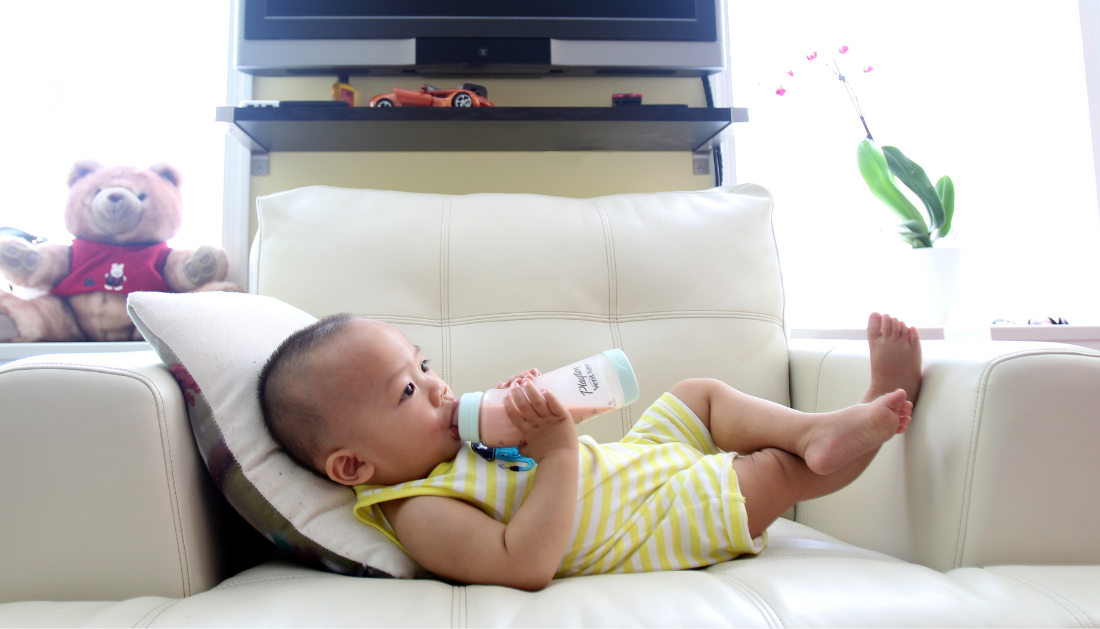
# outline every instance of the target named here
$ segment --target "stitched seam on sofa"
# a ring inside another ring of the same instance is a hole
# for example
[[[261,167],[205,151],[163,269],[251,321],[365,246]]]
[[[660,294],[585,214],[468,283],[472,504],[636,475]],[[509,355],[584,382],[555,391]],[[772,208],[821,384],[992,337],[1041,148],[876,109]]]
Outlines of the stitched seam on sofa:
[[[968,516],[972,476],[975,464],[977,440],[980,429],[981,415],[984,405],[984,395],[989,375],[994,361],[985,366],[979,379],[979,383],[975,396],[974,409],[972,413],[972,426],[969,444],[967,450],[967,465],[963,481],[963,492],[957,529],[956,548],[955,556],[952,564],[952,568],[959,568],[961,565],[965,542],[966,520]]]
[[[979,385],[976,393],[973,419],[974,423],[971,433],[971,439],[968,449],[967,469],[964,476],[963,499],[961,504],[955,557],[953,563],[954,568],[962,567],[962,561],[965,548],[965,539],[969,513],[973,475],[976,465],[977,446],[979,437],[986,390],[990,375],[995,367],[1011,360],[1033,356],[1071,354],[1096,357],[1095,354],[1087,354],[1080,352],[1069,352],[1038,350],[1028,350],[1000,356],[989,362],[984,369],[979,379]]]
[[[335,576],[329,573],[319,573],[313,574],[282,575],[263,577],[251,578],[234,581],[228,580],[213,588],[215,590],[225,589],[253,583],[281,580],[294,579],[305,579],[330,578]]]
[[[598,323],[608,323],[610,316],[602,314],[564,311],[517,311],[508,313],[495,313],[443,319],[371,313],[355,313],[355,316],[376,319],[390,323],[429,326],[447,325],[452,326],[496,322],[547,319],[580,320]],[[768,315],[735,311],[721,311],[698,310],[694,311],[658,311],[614,316],[617,323],[703,318],[708,319],[735,319],[768,323],[781,327],[781,321]]]
[[[166,610],[183,600],[182,598],[179,599],[169,600],[146,612],[133,626],[136,627],[147,627]]]
[[[771,198],[768,207],[768,221],[771,233],[771,243],[777,270],[779,276],[780,298],[781,302],[780,311],[780,321],[784,331],[784,345],[788,344],[785,325],[785,309],[786,305],[785,288],[780,254],[775,233],[774,218],[774,198]]]
[[[601,205],[597,202],[606,222],[608,235],[610,240],[612,268],[614,281],[612,289],[614,307],[610,314],[614,317],[612,330],[615,346],[624,350],[622,340],[620,324],[622,320],[618,308],[618,290],[619,286],[618,273],[618,264],[614,234],[609,217]],[[622,408],[620,412],[624,436],[632,427],[631,419],[633,403]]]
[[[835,345],[821,356],[815,374],[815,385],[813,391],[814,396],[811,413],[819,413],[818,401],[820,397],[821,375],[823,369],[823,365],[828,356],[836,349]],[[794,507],[796,520],[808,526],[812,518],[809,517],[813,510],[807,510],[807,514],[799,521],[799,512],[802,510],[797,503]]]
[[[181,568],[183,580],[184,596],[191,596],[192,588],[185,533],[183,529],[183,511],[180,505],[174,470],[174,459],[171,438],[166,420],[165,405],[159,390],[154,387],[150,387],[154,392],[158,417],[158,422],[164,447],[167,451],[167,459],[165,463],[170,499],[174,505],[173,516],[177,538],[177,552],[181,553]],[[188,431],[190,434],[190,424],[188,420]]]
[[[767,562],[791,560],[799,560],[823,558],[835,558],[850,559],[864,561],[874,561],[886,563],[896,563],[887,559],[881,559],[877,557],[869,557],[845,554],[829,553],[816,553],[803,551],[798,553],[777,557],[747,557],[740,561],[736,558],[725,563],[729,563],[732,569],[745,569],[757,564]],[[898,563],[903,563],[916,566],[918,564],[911,564],[900,559],[893,558]]]
[[[823,354],[819,362],[815,375],[815,381],[813,407],[813,413],[820,413],[818,403],[820,396],[821,376],[823,369],[823,365],[828,356],[836,349],[835,345]]]
[[[451,593],[451,617],[450,621],[453,628],[457,622],[456,597],[456,588],[452,586]]]
[[[453,375],[451,371],[451,359],[449,297],[449,232],[451,212],[451,197],[445,197],[442,210],[441,223],[440,264],[440,291],[441,335],[441,350],[443,354],[441,362],[442,378],[444,382],[451,382]]]
[[[1022,576],[1008,572],[995,568],[986,568],[986,570],[1012,578],[1032,588],[1049,597],[1068,611],[1075,619],[1081,627],[1095,627],[1086,613],[1070,600],[1042,585],[1034,582]]]
[[[166,405],[160,395],[160,391],[144,374],[128,369],[89,365],[73,365],[62,363],[39,363],[8,370],[2,373],[21,371],[36,368],[58,369],[127,376],[141,383],[149,390],[154,401],[158,417],[158,426],[163,448],[168,441],[165,417]],[[180,556],[181,587],[185,596],[190,595],[190,578],[186,552],[186,546],[182,529],[182,513],[179,504],[171,462],[171,448],[168,444],[168,456],[165,462],[166,482],[170,498],[170,502],[174,504],[173,515],[174,532],[177,544],[177,552]]]
[[[467,588],[464,586],[460,586],[461,590],[459,594],[461,607],[461,619],[462,623],[460,627],[464,628],[469,627],[468,611]]]
[[[727,582],[742,593],[757,609],[765,619],[770,627],[785,627],[784,623],[777,613],[760,594],[742,581],[730,575],[721,573],[714,573],[703,570],[702,573]]]
[[[618,315],[617,291],[618,283],[614,239],[608,216],[601,204],[595,200],[591,200],[597,212],[600,219],[605,248],[605,257],[607,261],[608,279],[608,315],[607,320],[614,347],[621,348],[621,336],[618,329],[617,319]],[[618,410],[622,436],[630,430],[629,414],[630,404]]]

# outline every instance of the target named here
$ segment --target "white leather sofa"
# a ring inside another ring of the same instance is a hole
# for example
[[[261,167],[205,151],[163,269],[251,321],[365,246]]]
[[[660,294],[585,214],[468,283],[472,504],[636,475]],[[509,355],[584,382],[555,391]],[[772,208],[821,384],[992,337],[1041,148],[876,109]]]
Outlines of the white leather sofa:
[[[180,389],[153,353],[56,355],[25,359],[0,367],[0,626],[628,626],[1100,626],[1100,352],[1070,345],[926,341],[924,382],[910,431],[888,443],[860,480],[836,494],[803,504],[772,527],[764,553],[693,571],[560,579],[538,593],[422,580],[340,577],[278,558],[230,575],[241,560],[239,521],[215,491],[194,445]],[[616,439],[661,391],[685,376],[716,376],[747,392],[809,411],[827,411],[858,402],[870,380],[866,345],[851,341],[788,341],[784,335],[782,283],[770,223],[770,196],[757,186],[579,201],[518,195],[442,196],[311,188],[263,198],[251,270],[251,290],[283,300],[318,316],[343,311],[385,319],[401,327],[457,392],[484,388],[518,367],[547,367],[612,346],[624,348],[639,374],[643,399],[619,415],[600,417],[581,428],[600,439]]]

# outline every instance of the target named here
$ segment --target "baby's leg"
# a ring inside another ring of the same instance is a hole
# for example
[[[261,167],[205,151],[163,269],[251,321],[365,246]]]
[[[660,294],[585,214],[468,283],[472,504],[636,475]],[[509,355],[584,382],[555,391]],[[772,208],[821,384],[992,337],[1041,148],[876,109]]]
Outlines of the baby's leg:
[[[673,386],[669,391],[688,405],[709,429],[716,445],[723,450],[747,454],[770,448],[777,448],[802,458],[811,470],[818,474],[831,474],[855,461],[860,456],[877,448],[896,433],[904,431],[910,420],[912,404],[906,401],[905,392],[900,389],[871,402],[828,413],[810,414],[742,393],[717,380],[696,379],[683,381]]]
[[[831,474],[825,475],[818,474],[811,470],[803,459],[783,450],[768,448],[746,456],[738,456],[731,464],[737,475],[740,491],[744,497],[750,535],[757,538],[778,518],[797,503],[826,495],[837,491],[855,480],[869,464],[877,452],[877,448],[860,456],[850,464]]]

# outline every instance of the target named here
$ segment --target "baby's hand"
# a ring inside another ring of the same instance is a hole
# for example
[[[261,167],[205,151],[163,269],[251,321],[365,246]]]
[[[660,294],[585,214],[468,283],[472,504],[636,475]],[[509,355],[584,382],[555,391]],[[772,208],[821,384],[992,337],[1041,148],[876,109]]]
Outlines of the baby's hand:
[[[504,401],[504,408],[507,415],[512,422],[523,434],[525,442],[519,449],[524,456],[528,456],[538,462],[558,449],[576,452],[578,446],[575,423],[568,409],[549,390],[539,391],[529,377],[518,381],[512,386],[509,394]]]
[[[502,381],[497,384],[496,388],[501,389],[509,388],[514,383],[519,383],[526,378],[532,378],[540,376],[541,374],[537,368],[531,368]]]

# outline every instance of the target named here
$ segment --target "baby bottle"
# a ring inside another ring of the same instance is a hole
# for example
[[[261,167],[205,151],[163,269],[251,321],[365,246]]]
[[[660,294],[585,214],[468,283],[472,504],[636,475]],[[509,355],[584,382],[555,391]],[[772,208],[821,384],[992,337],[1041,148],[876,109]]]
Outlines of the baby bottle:
[[[538,389],[551,391],[570,412],[574,420],[578,424],[600,414],[617,409],[638,399],[639,389],[634,372],[625,354],[620,349],[612,349],[533,378],[533,383]],[[523,435],[507,416],[504,409],[504,398],[510,394],[508,389],[492,389],[487,391],[466,393],[461,396],[457,413],[458,432],[461,439],[496,448],[514,447],[523,442]]]

